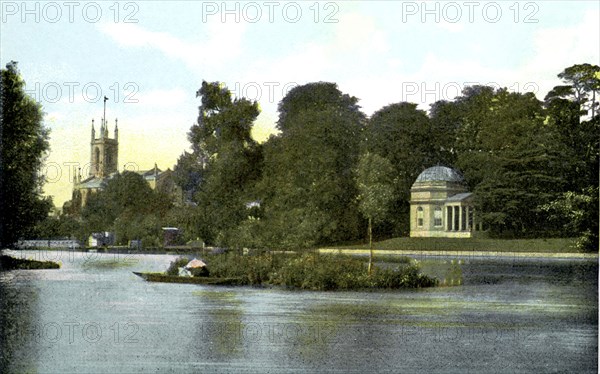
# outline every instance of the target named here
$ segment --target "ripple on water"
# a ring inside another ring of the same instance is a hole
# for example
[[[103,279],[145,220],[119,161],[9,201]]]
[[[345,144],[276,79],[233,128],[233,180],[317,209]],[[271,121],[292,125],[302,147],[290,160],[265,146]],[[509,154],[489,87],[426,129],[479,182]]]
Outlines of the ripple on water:
[[[0,272],[0,313],[4,334],[1,338],[3,364],[10,363],[12,371],[47,372],[284,372],[481,372],[491,368],[498,372],[595,372],[597,367],[597,263],[557,262],[470,261],[458,266],[466,285],[410,291],[356,292],[327,292],[293,291],[272,288],[232,287],[150,283],[133,275],[131,271],[163,271],[174,257],[165,255],[130,256],[116,260],[109,253],[92,258],[73,252],[70,257],[63,256],[63,267],[58,270]],[[495,282],[478,282],[487,276],[495,277]],[[68,332],[69,326],[74,326],[73,342]],[[441,272],[448,264],[434,265]],[[93,335],[94,328],[101,332],[101,336]],[[58,339],[55,330],[62,333]]]

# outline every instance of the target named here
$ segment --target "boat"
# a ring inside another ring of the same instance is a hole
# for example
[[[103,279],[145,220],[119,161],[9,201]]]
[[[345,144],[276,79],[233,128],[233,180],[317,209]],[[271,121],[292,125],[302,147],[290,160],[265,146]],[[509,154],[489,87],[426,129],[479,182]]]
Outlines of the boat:
[[[136,275],[147,281],[152,282],[175,283],[197,284],[212,285],[238,285],[243,284],[243,278],[234,278],[212,277],[190,277],[167,275],[163,273],[155,273],[133,272]]]

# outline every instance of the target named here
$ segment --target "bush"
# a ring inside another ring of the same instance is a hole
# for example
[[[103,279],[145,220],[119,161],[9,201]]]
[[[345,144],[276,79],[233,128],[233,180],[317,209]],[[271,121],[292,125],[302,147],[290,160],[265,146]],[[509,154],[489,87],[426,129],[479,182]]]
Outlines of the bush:
[[[318,290],[349,289],[360,288],[364,281],[360,281],[366,277],[366,268],[362,260],[343,256],[324,256],[316,254],[305,254],[285,262],[277,272],[273,274],[270,280],[271,283],[288,287],[305,289]]]
[[[188,264],[190,260],[188,258],[184,257],[180,257],[173,261],[172,261],[168,268],[166,272],[167,275],[171,275],[175,276],[179,275],[179,268],[184,267]]]
[[[210,275],[209,271],[207,267],[201,267],[199,268],[195,268],[189,269],[190,272],[193,277],[206,277]]]
[[[242,256],[235,253],[229,252],[230,253],[210,255],[206,258],[211,270],[211,274],[216,277],[233,278],[243,278],[243,284],[258,285],[268,282],[270,275],[274,269],[278,268],[281,264],[286,255],[273,255],[269,253]]]
[[[437,285],[437,279],[429,277],[420,273],[420,267],[414,263],[413,264],[395,269],[385,269],[375,268],[372,278],[373,286],[379,288],[388,288],[392,289],[397,288],[414,288],[431,287]]]

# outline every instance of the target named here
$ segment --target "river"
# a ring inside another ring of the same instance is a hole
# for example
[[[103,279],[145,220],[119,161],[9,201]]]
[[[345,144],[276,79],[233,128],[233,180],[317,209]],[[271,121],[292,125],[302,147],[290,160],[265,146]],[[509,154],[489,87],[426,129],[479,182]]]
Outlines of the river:
[[[415,373],[474,373],[487,372],[524,373],[563,372],[596,373],[598,365],[598,260],[517,259],[509,258],[423,259],[424,270],[445,280],[447,286],[421,290],[364,292],[322,292],[292,291],[274,288],[230,287],[150,283],[135,276],[131,271],[164,271],[174,255],[126,255],[57,251],[3,251],[16,257],[60,261],[63,267],[58,270],[14,271],[0,273],[0,372],[33,373],[182,373],[282,373],[291,372],[368,373],[372,372]]]

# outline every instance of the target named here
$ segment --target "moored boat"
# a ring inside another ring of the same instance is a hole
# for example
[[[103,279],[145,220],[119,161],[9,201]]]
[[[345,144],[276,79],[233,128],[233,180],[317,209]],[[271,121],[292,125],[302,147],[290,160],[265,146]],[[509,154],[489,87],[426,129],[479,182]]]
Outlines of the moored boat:
[[[155,273],[133,272],[136,275],[142,278],[147,281],[152,282],[175,283],[197,284],[214,285],[239,285],[243,283],[241,278],[233,278],[211,277],[191,277],[167,275],[163,273]]]

